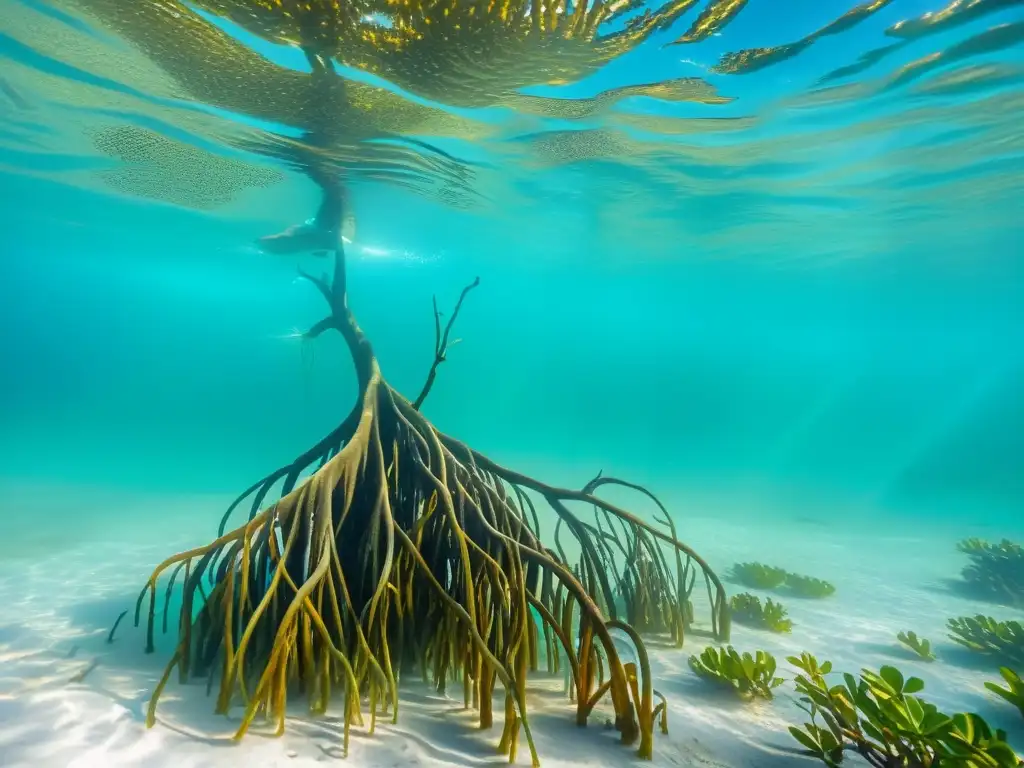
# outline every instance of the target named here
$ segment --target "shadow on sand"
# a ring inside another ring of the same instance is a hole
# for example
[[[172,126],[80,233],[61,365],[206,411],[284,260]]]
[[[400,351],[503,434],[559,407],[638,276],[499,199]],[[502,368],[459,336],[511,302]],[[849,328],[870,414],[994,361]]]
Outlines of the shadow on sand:
[[[144,724],[151,696],[172,654],[177,603],[173,596],[169,610],[172,632],[162,636],[158,615],[155,653],[145,654],[146,604],[137,629],[134,625],[135,604],[139,593],[135,589],[72,604],[57,611],[71,626],[70,639],[51,645],[45,652],[64,660],[73,657],[75,671],[87,670],[81,682],[71,682],[72,673],[52,684],[83,687],[119,706],[135,723]],[[788,734],[764,730],[748,717],[742,730],[731,727],[740,714],[753,711],[728,689],[705,681],[686,670],[662,670],[656,685],[673,706],[669,738],[655,733],[655,759],[661,764],[684,767],[727,768],[783,768],[814,763],[788,744]],[[368,733],[369,718],[364,706],[364,726],[351,728],[351,747],[363,758],[382,764],[454,764],[485,767],[507,765],[508,758],[496,752],[504,708],[503,691],[496,691],[494,727],[480,731],[474,710],[463,708],[460,684],[452,683],[447,698],[420,681],[418,674],[407,676],[400,689],[400,719],[394,724],[390,714],[379,714],[373,736]],[[598,746],[616,766],[651,764],[636,757],[635,746],[621,745],[617,731],[606,727],[608,713],[600,705],[584,729],[575,725],[575,705],[564,695],[561,677],[538,673],[531,675],[529,692],[530,720],[541,760],[574,764]],[[206,748],[222,749],[235,746],[234,737],[244,710],[237,705],[228,716],[214,714],[216,690],[208,697],[205,677],[180,684],[175,673],[161,697],[156,713],[158,726]],[[304,699],[295,695],[289,703],[286,727],[287,745],[324,761],[343,758],[344,723],[341,699],[323,716],[311,716]],[[275,724],[257,717],[245,739],[275,739]],[[120,612],[127,611],[111,644],[106,639]],[[521,740],[518,762],[528,761],[527,743]],[[717,752],[724,739],[730,744],[727,757]],[[16,631],[0,626],[0,639]],[[162,612],[163,596],[158,588],[157,610]],[[764,714],[770,717],[774,704],[764,704]],[[677,710],[679,703],[689,706],[690,712]],[[711,738],[712,729],[728,731]],[[694,706],[708,717],[696,716]]]
[[[926,665],[936,663],[936,661],[929,662],[901,644],[895,641],[891,643],[871,642],[859,642],[855,644],[855,649],[873,657],[880,657],[887,662],[915,662]]]
[[[968,611],[972,615],[979,613],[990,614],[994,611],[1015,611],[1020,612],[1024,606],[1008,598],[1003,599],[998,595],[983,590],[960,578],[943,578],[924,584],[924,589],[943,596],[952,597],[975,604],[975,607]]]
[[[981,653],[951,642],[935,649],[935,653],[942,662],[965,669],[988,673],[998,676],[999,667],[1010,663],[996,655]]]

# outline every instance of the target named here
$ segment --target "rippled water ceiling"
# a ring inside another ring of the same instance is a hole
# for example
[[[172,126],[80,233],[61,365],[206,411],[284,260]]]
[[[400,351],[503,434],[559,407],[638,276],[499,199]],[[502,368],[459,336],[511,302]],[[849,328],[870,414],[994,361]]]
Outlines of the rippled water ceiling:
[[[837,4],[797,2],[777,7],[755,0],[676,0],[659,6],[630,0],[570,2],[281,2],[250,0],[186,3],[169,0],[18,0],[4,19],[2,99],[13,116],[0,140],[5,147],[67,159],[59,168],[29,164],[16,170],[59,177],[64,182],[216,212],[244,191],[281,185],[312,124],[332,126],[317,146],[354,183],[392,184],[450,207],[501,217],[556,196],[564,203],[580,196],[596,218],[617,222],[605,235],[648,244],[680,237],[712,254],[754,247],[782,256],[807,232],[872,220],[902,242],[924,242],[938,225],[954,228],[957,237],[1006,224],[992,205],[1020,193],[1023,3],[1019,0],[956,0],[948,4],[875,0],[838,11]],[[343,77],[316,84],[305,53],[334,59]],[[822,245],[818,251],[851,256],[837,244]]]

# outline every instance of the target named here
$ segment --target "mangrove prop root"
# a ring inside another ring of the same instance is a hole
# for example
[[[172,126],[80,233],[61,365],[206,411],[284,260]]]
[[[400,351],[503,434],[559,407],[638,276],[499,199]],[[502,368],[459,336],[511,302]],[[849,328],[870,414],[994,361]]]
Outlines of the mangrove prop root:
[[[639,743],[639,756],[652,758],[655,721],[667,728],[665,702],[654,707],[650,666],[639,630],[668,634],[680,644],[694,572],[703,571],[711,598],[711,633],[726,641],[728,626],[724,590],[705,562],[679,541],[667,512],[660,528],[593,495],[607,478],[576,491],[552,487],[503,467],[437,430],[419,410],[448,347],[450,329],[466,295],[479,281],[465,288],[443,332],[435,303],[435,363],[417,401],[411,402],[389,386],[347,303],[344,252],[337,251],[332,279],[305,275],[326,300],[331,312],[308,332],[313,337],[333,328],[344,337],[355,364],[360,397],[344,423],[294,462],[262,479],[232,504],[213,543],[168,557],[154,569],[136,603],[136,626],[147,605],[147,650],[152,652],[156,620],[167,628],[167,605],[175,578],[183,594],[174,653],[150,701],[146,723],[155,723],[157,701],[176,669],[180,679],[202,678],[212,689],[217,682],[216,711],[244,710],[235,738],[241,738],[259,714],[283,732],[287,698],[302,694],[314,715],[323,713],[334,699],[343,699],[345,751],[352,725],[374,727],[378,713],[399,717],[398,683],[404,675],[421,675],[443,692],[448,681],[459,681],[466,706],[478,709],[480,727],[491,727],[496,683],[504,693],[504,728],[498,747],[514,762],[522,737],[538,765],[527,708],[526,678],[545,654],[548,670],[567,663],[570,696],[582,726],[599,700],[608,695],[623,743]],[[559,541],[556,554],[540,540],[539,518],[530,494],[540,497],[569,533],[573,562]],[[637,663],[620,658],[612,633],[625,632],[637,649]],[[249,502],[249,517],[229,530],[230,515],[242,502]],[[569,502],[581,502],[594,510],[594,524],[570,511]],[[264,505],[279,482],[278,501]],[[161,579],[163,602],[157,610],[157,590]]]
[[[109,632],[106,640],[107,644],[112,644],[114,641],[115,634],[118,627],[120,623],[128,612],[127,610],[123,610],[118,616],[114,623]]]

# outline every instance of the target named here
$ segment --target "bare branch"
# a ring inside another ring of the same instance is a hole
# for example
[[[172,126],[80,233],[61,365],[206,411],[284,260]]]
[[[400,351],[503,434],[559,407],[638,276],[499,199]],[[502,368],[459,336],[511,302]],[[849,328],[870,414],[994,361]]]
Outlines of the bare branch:
[[[426,380],[420,393],[413,404],[414,409],[419,410],[429,393],[434,383],[438,366],[446,360],[446,355],[450,347],[462,341],[460,338],[449,342],[449,337],[462,305],[468,293],[479,285],[480,280],[477,276],[473,282],[466,286],[462,291],[450,318],[442,332],[441,321],[441,313],[438,308],[436,296],[433,297],[433,305],[435,324],[435,358],[428,373]]]
[[[307,280],[315,286],[328,304],[333,307],[333,293],[326,277],[316,277],[308,273],[301,269],[297,272],[301,278]]]
[[[329,315],[318,322],[302,335],[304,339],[315,339],[325,331],[332,328],[337,328],[336,318],[332,315]]]

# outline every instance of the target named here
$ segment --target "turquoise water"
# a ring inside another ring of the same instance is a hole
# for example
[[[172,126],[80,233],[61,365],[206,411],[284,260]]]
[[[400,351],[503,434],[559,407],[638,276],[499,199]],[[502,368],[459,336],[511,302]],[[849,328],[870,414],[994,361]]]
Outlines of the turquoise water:
[[[1024,3],[966,3],[962,21],[909,40],[890,33],[895,23],[942,10],[939,0],[894,0],[846,30],[820,37],[790,59],[745,74],[714,71],[725,53],[797,42],[850,9],[845,4],[749,2],[730,23],[700,42],[670,46],[705,9],[697,2],[679,21],[590,73],[564,84],[522,83],[517,92],[546,99],[586,99],[623,87],[699,77],[701,99],[634,95],[574,114],[473,86],[472,61],[456,64],[450,103],[351,65],[341,76],[426,111],[378,119],[385,107],[368,107],[344,141],[356,230],[349,247],[349,298],[391,384],[412,398],[433,359],[432,296],[447,313],[464,285],[479,276],[452,333],[457,338],[423,410],[436,425],[495,459],[564,486],[580,487],[600,470],[643,484],[663,497],[682,521],[692,514],[721,571],[734,560],[759,559],[757,541],[794,527],[792,559],[807,528],[853,534],[940,536],[939,553],[966,535],[1021,539],[1024,521]],[[303,125],[285,125],[265,73],[216,104],[203,101],[217,87],[174,70],[159,38],[131,37],[130,12],[104,0],[4,0],[0,21],[0,339],[0,504],[6,496],[4,558],[108,539],[126,522],[145,533],[147,506],[121,498],[207,499],[161,512],[151,544],[176,527],[213,534],[226,499],[317,441],[347,414],[356,393],[347,352],[336,338],[302,341],[293,335],[321,318],[320,298],[296,271],[327,269],[325,258],[263,254],[254,242],[314,214],[317,189],[267,149],[300,136]],[[260,53],[274,70],[298,77],[309,69],[298,50],[264,40],[206,10],[173,3],[179,13]],[[739,538],[732,561],[713,533],[716,518]],[[137,132],[120,144],[109,137],[123,127]],[[972,604],[961,611],[1020,615]],[[167,152],[137,148],[155,136]],[[124,578],[142,584],[145,568]]]

